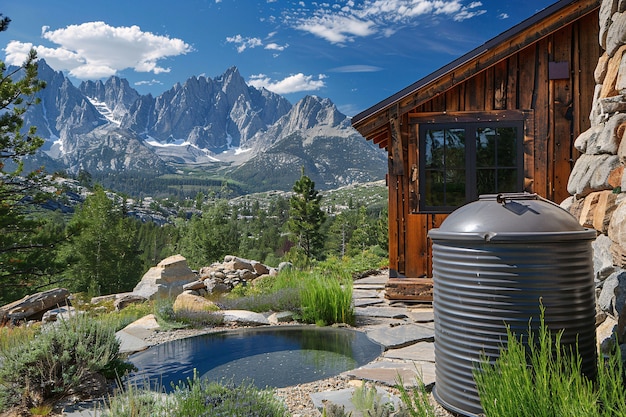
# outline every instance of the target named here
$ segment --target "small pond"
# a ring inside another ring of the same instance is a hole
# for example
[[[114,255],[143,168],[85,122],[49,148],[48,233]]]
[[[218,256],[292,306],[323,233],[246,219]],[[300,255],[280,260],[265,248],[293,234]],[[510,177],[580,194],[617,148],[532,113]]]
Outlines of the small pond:
[[[364,333],[348,329],[302,326],[275,326],[259,328],[234,330],[208,334],[173,341],[152,347],[142,352],[131,355],[128,360],[140,370],[131,379],[157,381],[166,391],[179,381],[192,378],[195,370],[197,375],[215,381],[231,381],[238,383],[244,380],[252,380],[258,388],[271,387],[279,388],[328,378],[371,362],[383,352],[383,347],[369,339]]]

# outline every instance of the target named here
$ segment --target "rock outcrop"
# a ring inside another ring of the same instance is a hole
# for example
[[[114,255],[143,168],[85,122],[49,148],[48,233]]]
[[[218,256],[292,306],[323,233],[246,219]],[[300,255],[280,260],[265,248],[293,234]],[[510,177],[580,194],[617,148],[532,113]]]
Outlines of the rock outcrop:
[[[68,301],[70,294],[68,290],[64,288],[58,288],[49,290],[30,295],[0,308],[0,323],[34,320],[40,320],[45,312],[54,308],[69,305]]]
[[[245,286],[258,279],[267,276],[275,276],[278,272],[276,269],[253,260],[245,259],[230,255],[226,255],[222,263],[215,263],[209,266],[200,269],[197,280],[185,286],[185,290],[193,290],[202,296],[208,294],[215,294],[229,292],[237,285],[241,285]]]
[[[163,260],[155,267],[150,268],[135,287],[132,292],[133,294],[144,297],[150,300],[160,298],[175,297],[183,291],[183,285],[198,279],[196,275],[189,267],[185,258],[181,255],[174,255]]]

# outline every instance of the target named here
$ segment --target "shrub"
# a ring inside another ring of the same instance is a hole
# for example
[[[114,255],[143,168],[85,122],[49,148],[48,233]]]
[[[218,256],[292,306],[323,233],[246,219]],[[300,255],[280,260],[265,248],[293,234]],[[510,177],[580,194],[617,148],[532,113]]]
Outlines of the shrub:
[[[171,394],[167,395],[149,390],[146,386],[151,384],[140,384],[126,387],[123,391],[109,400],[109,409],[103,415],[113,417],[257,417],[287,417],[289,414],[284,404],[274,396],[272,391],[266,390],[260,390],[251,383],[245,381],[239,385],[228,382],[219,383],[198,378],[194,371],[194,377],[175,385]]]
[[[354,324],[355,317],[352,302],[352,281],[344,279],[342,284],[341,278],[331,276],[321,275],[318,273],[310,273],[303,283],[304,286],[301,294],[302,314],[303,321],[310,323],[324,323],[328,325],[335,323],[341,323]]]
[[[419,372],[418,371],[417,385],[411,390],[406,388],[400,375],[398,375],[396,387],[400,394],[400,398],[402,402],[402,406],[399,415],[417,417],[435,417],[435,409],[430,400],[430,398]]]
[[[502,417],[513,416],[583,416],[594,417],[626,415],[626,395],[624,391],[624,372],[623,365],[619,352],[607,361],[601,358],[595,385],[581,373],[581,359],[578,352],[565,348],[561,343],[562,331],[552,335],[546,325],[542,306],[540,326],[535,335],[529,327],[527,345],[507,328],[507,345],[500,350],[500,356],[492,363],[485,357],[474,372],[481,403],[486,415]]]
[[[21,400],[25,406],[39,406],[50,400],[54,400],[76,391],[87,376],[99,372],[116,359],[119,351],[119,343],[116,338],[114,329],[85,315],[79,315],[70,319],[59,321],[54,325],[43,328],[29,343],[4,345],[0,353],[0,396],[6,406],[17,405]]]
[[[274,396],[272,391],[258,389],[250,382],[244,381],[240,385],[236,385],[231,382],[224,382],[220,383],[199,378],[195,374],[194,377],[176,386],[174,392],[175,406],[170,415],[174,417],[192,417],[211,416],[246,417],[250,416],[263,417],[288,417],[287,408]]]

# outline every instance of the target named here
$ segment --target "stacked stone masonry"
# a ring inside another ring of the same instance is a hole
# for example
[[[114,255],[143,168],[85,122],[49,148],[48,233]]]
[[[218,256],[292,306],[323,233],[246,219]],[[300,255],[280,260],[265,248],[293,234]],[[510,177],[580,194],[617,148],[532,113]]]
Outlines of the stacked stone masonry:
[[[599,44],[605,52],[599,59],[594,75],[596,85],[590,118],[591,127],[576,139],[575,146],[580,153],[569,178],[567,189],[571,196],[562,203],[583,225],[598,230],[598,238],[594,244],[594,265],[598,311],[597,326],[607,328],[607,336],[618,329],[619,343],[625,343],[624,324],[626,316],[626,178],[623,171],[626,164],[626,140],[623,140],[626,132],[626,0],[603,0],[599,12]],[[599,343],[607,343],[599,336]]]

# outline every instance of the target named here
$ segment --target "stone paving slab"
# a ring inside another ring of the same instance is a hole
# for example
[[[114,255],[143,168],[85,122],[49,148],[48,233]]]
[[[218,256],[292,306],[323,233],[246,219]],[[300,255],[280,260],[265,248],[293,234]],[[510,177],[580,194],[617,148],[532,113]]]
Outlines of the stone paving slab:
[[[353,291],[352,295],[354,299],[370,298],[374,298],[381,299],[382,301],[382,297],[380,297],[380,292],[375,290],[369,289],[365,290],[361,289],[353,289]]]
[[[368,337],[372,340],[383,345],[387,349],[391,349],[405,347],[421,341],[434,341],[434,330],[425,325],[407,324],[392,327],[388,326],[384,326],[375,327],[366,332]]]
[[[380,275],[374,275],[358,279],[354,281],[354,284],[357,285],[362,283],[365,284],[373,284],[382,285],[383,289],[388,280],[388,275],[386,274],[382,274]]]
[[[418,310],[409,310],[407,314],[409,318],[415,322],[423,322],[421,323],[430,322],[434,322],[434,313],[431,308],[430,310],[422,310],[424,311]]]
[[[359,283],[354,283],[353,286],[353,290],[366,290],[379,291],[383,291],[384,289],[384,285],[373,284]]]
[[[384,300],[380,299],[372,298],[363,298],[361,299],[355,299],[354,302],[354,306],[357,307],[364,307],[376,305],[384,304]]]
[[[383,353],[383,357],[390,359],[410,360],[419,361],[435,362],[434,342],[419,342],[406,347],[395,349],[389,349]]]
[[[355,307],[355,314],[358,315],[370,317],[392,318],[401,319],[408,318],[409,310],[401,308],[385,307],[381,307],[372,306],[368,307]]]
[[[420,361],[402,362],[392,361],[383,359],[366,365],[362,367],[342,373],[342,375],[380,383],[389,386],[395,386],[398,382],[399,376],[406,387],[416,386],[419,379],[427,386],[435,383],[435,364],[431,362]]]

